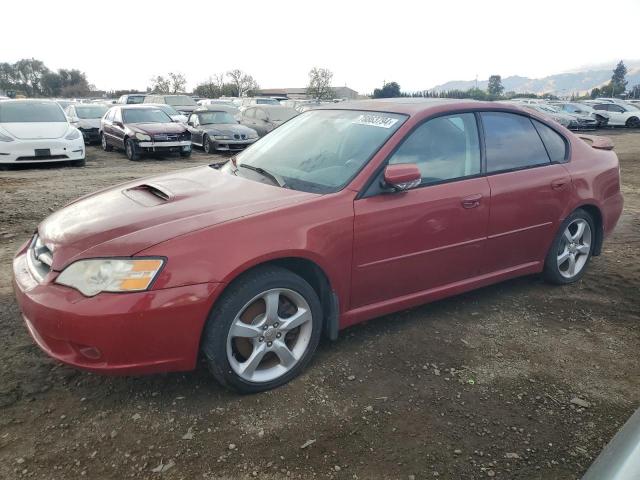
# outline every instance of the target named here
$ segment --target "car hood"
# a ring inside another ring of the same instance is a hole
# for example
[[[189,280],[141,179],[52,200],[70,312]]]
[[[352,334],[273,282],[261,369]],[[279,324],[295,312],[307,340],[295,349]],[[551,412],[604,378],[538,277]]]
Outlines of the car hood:
[[[17,139],[27,140],[36,139],[54,139],[62,137],[65,135],[69,128],[69,124],[66,122],[29,122],[27,123],[4,123],[0,124],[0,127]]]
[[[95,128],[100,128],[101,118],[96,118],[94,119],[79,119],[77,123],[77,127],[80,128],[86,129]]]
[[[225,135],[242,134],[248,135],[257,133],[254,130],[246,126],[234,123],[235,124],[222,124],[202,125],[201,128],[208,133],[215,134]]]
[[[166,123],[131,123],[127,124],[127,127],[134,131],[147,134],[170,133],[182,133],[186,131],[186,127],[182,124],[171,122]]]
[[[317,194],[295,191],[253,181],[227,173],[223,173],[208,166],[203,166],[130,182],[83,197],[69,204],[51,215],[40,224],[38,230],[41,239],[53,252],[53,269],[59,271],[71,262],[81,258],[112,256],[130,256],[154,245],[178,236],[225,222],[295,204],[317,197]]]

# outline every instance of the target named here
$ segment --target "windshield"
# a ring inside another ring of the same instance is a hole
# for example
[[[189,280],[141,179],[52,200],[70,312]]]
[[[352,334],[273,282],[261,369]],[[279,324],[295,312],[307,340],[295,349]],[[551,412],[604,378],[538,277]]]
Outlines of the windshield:
[[[265,109],[270,121],[285,121],[290,119],[294,117],[300,113],[293,109],[288,108],[284,108],[270,109]]]
[[[173,115],[180,115],[180,114],[176,109],[169,105],[164,104],[166,105],[158,105],[157,107],[170,116]]]
[[[214,124],[230,124],[237,123],[233,116],[227,112],[217,111],[210,111],[212,112],[200,113],[198,116],[201,125]]]
[[[165,96],[165,101],[168,105],[177,106],[195,106],[198,104],[191,97],[184,95],[176,95],[174,96]]]
[[[144,108],[131,108],[129,109],[123,109],[123,118],[125,123],[171,123],[172,121],[168,115],[159,109],[155,108],[154,109]]]
[[[58,104],[51,102],[2,102],[0,105],[0,123],[22,123],[67,122],[66,117]]]
[[[235,160],[236,165],[244,164],[257,168],[261,168],[275,176],[281,177],[288,188],[310,192],[327,193],[339,191],[351,180],[407,118],[403,115],[374,112],[339,110],[315,110],[301,114],[273,131],[237,156]],[[233,162],[228,162],[221,170],[259,180],[260,175],[249,169],[236,169]]]
[[[279,105],[279,103],[276,99],[268,98],[261,98],[256,100],[256,104],[264,104],[275,105]]]
[[[104,106],[76,106],[76,111],[78,118],[83,119],[95,119],[102,118],[108,109],[108,107]]]

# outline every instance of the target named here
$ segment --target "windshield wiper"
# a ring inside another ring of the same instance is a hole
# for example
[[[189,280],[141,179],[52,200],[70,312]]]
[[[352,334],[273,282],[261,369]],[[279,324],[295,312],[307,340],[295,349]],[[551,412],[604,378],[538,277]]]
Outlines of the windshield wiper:
[[[269,179],[280,187],[286,187],[286,184],[283,178],[260,167],[256,167],[252,165],[246,164],[241,164],[237,167],[242,167],[256,172]]]

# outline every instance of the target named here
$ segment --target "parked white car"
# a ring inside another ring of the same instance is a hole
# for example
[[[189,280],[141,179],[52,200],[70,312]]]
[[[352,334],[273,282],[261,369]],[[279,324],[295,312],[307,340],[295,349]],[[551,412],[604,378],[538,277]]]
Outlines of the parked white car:
[[[591,104],[591,106],[597,111],[605,111],[609,117],[608,126],[625,126],[631,128],[640,128],[640,107],[627,103],[608,103]]]
[[[71,161],[73,165],[82,166],[85,162],[85,149],[83,137],[80,131],[70,124],[64,112],[57,102],[45,100],[5,100],[0,103],[0,164],[11,164],[36,163],[58,161]]]
[[[101,119],[107,111],[109,107],[103,104],[76,104],[68,106],[65,112],[71,125],[79,129],[83,136],[86,144],[100,142],[99,130]]]

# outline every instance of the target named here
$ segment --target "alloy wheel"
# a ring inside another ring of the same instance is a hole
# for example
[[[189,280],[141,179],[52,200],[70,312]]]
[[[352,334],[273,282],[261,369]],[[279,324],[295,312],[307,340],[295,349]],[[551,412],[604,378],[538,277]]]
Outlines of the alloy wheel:
[[[588,260],[591,249],[592,241],[592,234],[590,225],[585,219],[577,218],[567,225],[565,230],[558,250],[557,259],[557,266],[560,274],[567,279],[571,279],[580,273]]]
[[[245,381],[259,383],[272,381],[289,372],[303,357],[309,345],[313,328],[311,308],[303,296],[293,290],[282,288],[268,290],[256,296],[246,303],[234,319],[229,330],[227,340],[227,358],[233,371]]]

